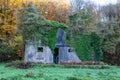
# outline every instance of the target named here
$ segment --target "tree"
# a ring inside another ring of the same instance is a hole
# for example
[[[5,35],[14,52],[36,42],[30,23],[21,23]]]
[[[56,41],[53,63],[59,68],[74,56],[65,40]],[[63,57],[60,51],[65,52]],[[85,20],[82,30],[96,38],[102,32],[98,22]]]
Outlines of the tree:
[[[1,41],[0,46],[0,52],[1,60],[5,60],[18,58],[17,57],[16,52],[18,49],[18,48],[22,41],[21,38],[21,36],[17,36],[19,35],[15,33],[17,33],[16,30],[16,21],[14,13],[15,13],[16,8],[20,7],[20,0],[0,0],[0,43]]]
[[[103,46],[103,50],[109,53],[115,53],[116,47],[116,46],[120,41],[120,19],[119,15],[120,15],[119,11],[120,11],[119,7],[120,7],[118,4],[112,5],[113,4],[109,4],[109,5],[101,7],[100,13],[101,12],[100,14],[102,14],[100,17],[100,19],[103,21],[100,21],[97,25],[98,27],[97,28],[99,29],[98,33],[101,37],[103,41],[102,42]]]
[[[20,6],[19,2],[20,4],[20,0],[1,0],[0,7],[0,35],[3,39],[4,37],[4,41],[5,39],[8,43],[10,39],[11,40],[12,40],[14,35],[15,35],[16,31],[15,29],[16,27],[16,20],[14,15],[15,11],[16,8]]]
[[[70,7],[73,13],[74,12],[81,10],[84,6],[85,4],[85,1],[83,0],[70,0]]]
[[[43,0],[45,1],[41,0],[36,3],[38,11],[39,11],[39,13],[47,19],[51,20],[55,20],[61,23],[65,23],[67,24],[70,22],[68,21],[69,7],[68,0],[66,0],[66,2],[62,0],[56,0],[58,1],[54,0]]]
[[[75,49],[77,53],[81,60],[85,61],[86,60],[93,60],[92,57],[93,52],[92,51],[91,42],[94,46],[93,47],[93,51],[95,52],[96,56],[96,61],[100,61],[102,57],[100,56],[102,56],[101,47],[100,39],[98,35],[95,33],[93,36],[92,33],[96,31],[95,23],[97,20],[99,16],[94,4],[91,2],[89,2],[89,3],[82,0],[71,0],[72,4],[71,2],[72,6],[71,4],[72,8],[71,6],[72,10],[72,15],[70,15],[70,28],[68,32],[70,37],[69,38],[70,42],[69,42]],[[97,49],[96,47],[97,45]]]
[[[20,33],[21,31],[23,38],[24,44],[24,46],[27,41],[28,43],[31,42],[36,44],[37,46],[38,41],[41,40],[41,45],[49,46],[53,51],[53,48],[55,41],[57,29],[60,27],[64,29],[65,29],[68,27],[64,24],[60,24],[59,22],[55,21],[51,21],[46,19],[38,13],[34,5],[32,4],[34,3],[29,3],[27,6],[22,8],[17,11],[17,26]]]
[[[36,9],[32,2],[30,2],[27,6],[23,7],[17,11],[17,24],[18,30],[20,30],[22,34],[24,43],[26,41],[35,41],[36,37],[36,32],[38,24],[37,26],[37,24],[39,20],[40,17],[39,14]],[[44,22],[44,17],[43,20]]]

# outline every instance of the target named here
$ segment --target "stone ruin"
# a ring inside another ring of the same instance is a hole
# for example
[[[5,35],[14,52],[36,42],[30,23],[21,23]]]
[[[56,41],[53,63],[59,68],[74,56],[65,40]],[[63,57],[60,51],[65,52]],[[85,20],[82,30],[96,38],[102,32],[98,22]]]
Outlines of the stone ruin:
[[[65,32],[63,29],[59,28],[57,32],[56,41],[54,51],[55,52],[54,55],[54,62],[57,63],[62,63],[66,62],[71,63],[69,62],[74,62],[78,63],[81,62],[81,61],[76,54],[72,47],[71,47],[64,42]]]
[[[57,32],[56,41],[54,51],[54,61],[55,63],[70,62],[74,62],[78,63],[81,62],[81,61],[76,54],[72,47],[71,47],[64,42],[65,32],[63,29],[59,28]],[[25,46],[25,56],[24,61],[27,62],[43,63],[53,63],[53,55],[51,49],[47,46],[43,46],[39,45],[38,47],[38,44],[33,42],[34,43],[26,43]]]
[[[53,55],[51,49],[47,46],[36,46],[36,45],[32,43],[30,44],[31,43],[25,45],[25,62],[30,62],[43,63],[53,63]]]

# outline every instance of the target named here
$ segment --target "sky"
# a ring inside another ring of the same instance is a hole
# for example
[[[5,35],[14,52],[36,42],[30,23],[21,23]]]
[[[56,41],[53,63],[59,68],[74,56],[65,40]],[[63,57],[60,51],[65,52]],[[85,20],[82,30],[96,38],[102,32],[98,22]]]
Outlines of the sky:
[[[98,5],[103,5],[111,3],[114,4],[118,1],[116,0],[90,0],[96,3]]]

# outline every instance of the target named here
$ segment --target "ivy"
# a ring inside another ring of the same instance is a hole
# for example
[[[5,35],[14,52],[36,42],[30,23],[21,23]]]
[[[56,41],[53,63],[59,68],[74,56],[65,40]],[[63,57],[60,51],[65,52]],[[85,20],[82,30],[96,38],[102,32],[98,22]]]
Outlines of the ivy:
[[[99,36],[95,33],[91,33],[91,42],[93,45],[93,49],[96,55],[96,61],[100,61],[102,59],[102,55],[101,44],[101,40]]]
[[[64,30],[68,29],[68,26],[64,24],[60,23],[56,21],[54,21],[46,20],[46,24],[42,25],[39,25],[39,29],[37,30],[37,34],[40,34],[37,36],[41,35],[42,36],[38,38],[42,41],[42,45],[44,45],[49,46],[53,51],[54,47],[56,38],[57,29],[60,28],[64,29]]]

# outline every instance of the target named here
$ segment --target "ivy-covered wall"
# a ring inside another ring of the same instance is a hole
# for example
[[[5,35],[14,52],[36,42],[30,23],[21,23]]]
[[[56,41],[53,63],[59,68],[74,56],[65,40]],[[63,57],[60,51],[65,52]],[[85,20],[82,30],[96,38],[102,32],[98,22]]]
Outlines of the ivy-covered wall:
[[[44,23],[44,24],[40,22],[38,26],[38,28],[37,33],[39,37],[36,38],[38,38],[42,41],[42,45],[49,46],[52,50],[54,54],[54,49],[56,37],[58,27],[59,28],[61,28],[65,30],[67,34],[66,37],[67,37],[66,39],[66,43],[75,49],[76,52],[79,58],[83,61],[91,61],[92,59],[92,55],[94,50],[95,56],[95,61],[100,61],[102,57],[101,45],[100,38],[96,33],[93,33],[89,34],[84,32],[83,29],[82,29],[79,27],[68,27],[67,25],[60,23],[56,21],[45,20]],[[91,47],[91,42],[94,45],[92,46]]]
[[[39,25],[39,28],[37,33],[39,37],[39,41],[40,39],[42,41],[42,45],[49,46],[52,50],[53,52],[54,50],[55,43],[56,39],[56,36],[58,28],[63,28],[61,29],[67,30],[68,28],[68,26],[64,24],[60,23],[56,21],[54,21],[46,20],[46,23],[43,25]]]
[[[92,48],[90,46],[90,41],[91,39],[89,35],[81,35],[79,40],[76,45],[76,51],[79,56],[81,60],[86,61],[92,60],[91,53],[92,55],[91,51],[92,53]]]
[[[75,30],[73,30],[72,34],[72,39],[66,39],[66,43],[72,47],[73,47],[77,54],[79,58],[83,61],[91,61],[92,59],[92,53],[94,49],[95,57],[96,55],[95,61],[100,61],[102,58],[101,44],[100,37],[95,33],[88,34],[82,33],[79,34],[79,32]],[[67,34],[71,33],[69,31],[70,27],[67,26],[67,25],[60,23],[56,21],[51,21],[47,20],[46,24],[42,25],[41,24],[41,28],[37,30],[39,31],[38,34],[41,35],[42,45],[44,45],[49,46],[52,50],[54,54],[55,39],[56,40],[57,29],[60,28],[64,29],[66,32]],[[67,35],[67,37],[70,37],[71,35]],[[91,44],[92,42],[93,46],[92,48]]]
[[[91,42],[93,45],[93,49],[95,53],[96,57],[96,61],[98,61],[102,60],[102,52],[101,48],[102,44],[101,46],[101,40],[99,36],[95,33],[91,33],[90,37],[91,35]]]
[[[102,60],[102,56],[101,43],[99,35],[98,37],[97,34],[92,34],[94,33],[90,34],[83,34],[78,37],[74,35],[73,38],[74,39],[69,41],[68,39],[67,43],[71,44],[69,45],[73,47],[77,54],[79,58],[83,61],[92,61],[93,60],[92,57],[93,51],[95,54],[95,61],[99,61]],[[93,46],[90,45],[93,44]]]
[[[69,38],[67,42],[74,48],[77,54],[82,61],[92,61],[90,60],[100,61],[102,58],[101,43],[100,38],[96,33],[92,33],[91,31],[91,33],[87,33],[86,30],[87,29],[86,26],[87,22],[86,21],[83,25],[82,23],[81,25],[81,21],[85,19],[81,18],[82,17],[84,16],[85,18],[85,15],[80,15],[76,13],[76,14],[71,15],[69,16],[70,22],[70,27],[68,31]],[[79,22],[80,24],[78,24]],[[92,43],[92,47],[91,45]]]

